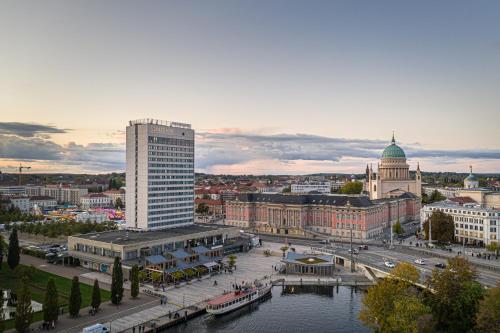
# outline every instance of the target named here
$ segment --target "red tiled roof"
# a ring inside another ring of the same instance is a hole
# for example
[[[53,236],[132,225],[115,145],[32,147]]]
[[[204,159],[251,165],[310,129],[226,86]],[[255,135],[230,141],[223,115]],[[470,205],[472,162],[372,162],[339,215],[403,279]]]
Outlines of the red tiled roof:
[[[468,203],[476,203],[476,201],[469,197],[465,196],[466,197],[458,197],[450,198],[449,200],[460,204],[461,205]]]

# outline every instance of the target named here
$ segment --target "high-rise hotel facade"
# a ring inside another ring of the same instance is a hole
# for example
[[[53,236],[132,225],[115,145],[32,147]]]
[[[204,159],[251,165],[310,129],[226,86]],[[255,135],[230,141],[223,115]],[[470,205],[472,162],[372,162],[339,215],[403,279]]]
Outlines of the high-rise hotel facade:
[[[130,121],[126,129],[126,227],[130,229],[155,230],[192,224],[194,219],[194,131],[189,124],[148,119]]]

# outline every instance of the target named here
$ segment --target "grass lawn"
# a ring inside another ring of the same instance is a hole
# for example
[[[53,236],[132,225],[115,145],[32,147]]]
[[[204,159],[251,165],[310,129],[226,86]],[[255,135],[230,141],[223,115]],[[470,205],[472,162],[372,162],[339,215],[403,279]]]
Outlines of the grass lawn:
[[[67,313],[72,280],[70,279],[39,270],[35,268],[30,284],[31,297],[35,301],[43,304],[46,284],[49,278],[53,278],[59,295],[59,305],[64,307]],[[18,287],[18,279],[8,265],[4,261],[0,275],[0,287],[3,289],[7,289],[16,290]],[[82,297],[82,308],[89,306],[92,298],[92,287],[86,284],[80,283],[80,289]],[[104,302],[110,299],[110,292],[106,290],[101,289],[101,300]],[[34,322],[42,320],[43,316],[42,312],[34,313]],[[13,319],[6,322],[6,329],[13,328],[14,323]]]

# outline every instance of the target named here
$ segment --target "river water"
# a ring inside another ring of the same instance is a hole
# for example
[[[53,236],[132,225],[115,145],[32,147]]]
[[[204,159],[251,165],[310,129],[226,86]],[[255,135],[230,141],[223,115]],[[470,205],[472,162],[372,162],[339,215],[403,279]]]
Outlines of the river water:
[[[226,332],[241,333],[254,332],[263,333],[300,332],[315,333],[324,332],[347,333],[367,333],[371,331],[363,325],[358,318],[364,291],[351,287],[318,287],[314,286],[286,287],[274,286],[272,292],[272,297],[259,303],[253,304],[221,317],[214,317],[208,314],[195,318],[187,323],[167,330],[168,333],[197,333]]]

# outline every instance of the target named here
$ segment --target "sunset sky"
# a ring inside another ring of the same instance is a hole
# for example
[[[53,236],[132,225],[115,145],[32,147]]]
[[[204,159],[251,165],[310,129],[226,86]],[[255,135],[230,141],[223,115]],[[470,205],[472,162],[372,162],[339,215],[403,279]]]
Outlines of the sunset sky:
[[[477,172],[500,172],[500,1],[233,1],[29,1],[15,0],[0,2],[0,171],[13,172],[20,161],[32,166],[31,172],[97,172],[124,171],[124,132],[128,119],[153,118],[191,123],[196,132],[196,170],[201,172],[246,174],[299,174],[321,172],[362,173],[367,163],[376,163],[395,130],[397,142],[405,149],[412,169],[419,161],[422,171],[449,171],[466,172],[471,163]]]

